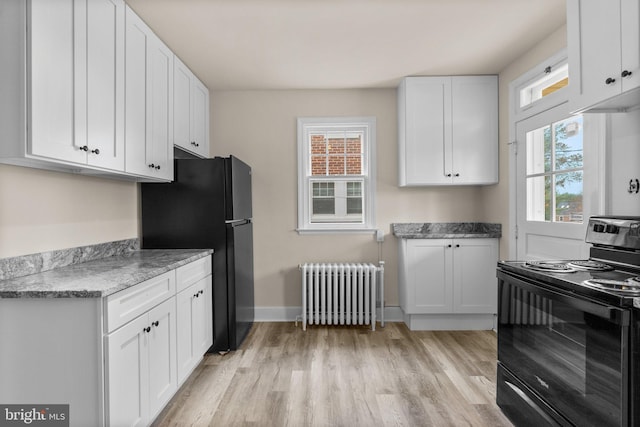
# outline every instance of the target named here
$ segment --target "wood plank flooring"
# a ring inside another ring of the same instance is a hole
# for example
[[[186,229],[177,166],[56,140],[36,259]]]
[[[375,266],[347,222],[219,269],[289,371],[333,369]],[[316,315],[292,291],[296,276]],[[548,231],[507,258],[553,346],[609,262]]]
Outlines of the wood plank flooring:
[[[496,350],[496,335],[490,331],[409,331],[403,323],[389,323],[373,332],[363,327],[309,327],[304,331],[293,323],[256,323],[239,350],[225,355],[208,354],[176,395],[154,422],[153,426],[290,426],[294,427],[313,426],[512,426],[495,404]]]

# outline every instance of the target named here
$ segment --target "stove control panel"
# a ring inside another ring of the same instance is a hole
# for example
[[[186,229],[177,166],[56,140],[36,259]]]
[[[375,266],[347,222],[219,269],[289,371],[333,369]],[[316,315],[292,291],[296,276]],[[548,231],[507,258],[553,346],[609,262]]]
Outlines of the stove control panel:
[[[595,245],[601,245],[614,247],[624,249],[640,250],[640,217],[623,217],[599,216],[590,218],[585,239],[587,243],[591,243]]]

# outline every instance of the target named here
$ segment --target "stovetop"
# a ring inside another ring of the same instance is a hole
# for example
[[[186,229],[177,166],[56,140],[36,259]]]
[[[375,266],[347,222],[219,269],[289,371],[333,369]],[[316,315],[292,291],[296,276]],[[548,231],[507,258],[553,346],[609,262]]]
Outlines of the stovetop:
[[[640,270],[636,271],[631,265],[626,269],[605,264],[609,267],[606,271],[598,270],[588,270],[580,267],[581,263],[602,262],[591,260],[553,260],[537,262],[544,265],[559,266],[560,271],[544,270],[531,266],[525,261],[501,261],[497,264],[499,269],[511,272],[523,277],[542,281],[549,288],[556,288],[618,306],[633,306],[636,299],[636,306],[640,306]],[[607,289],[602,286],[613,286],[613,289]],[[575,261],[579,261],[576,266]]]
[[[519,261],[502,261],[498,263],[498,270],[505,270],[526,278],[534,279],[546,287],[560,289],[596,300],[619,306],[634,306],[640,309],[640,217],[595,216],[590,218],[587,227],[585,241],[591,244],[589,260],[556,260],[527,262]]]

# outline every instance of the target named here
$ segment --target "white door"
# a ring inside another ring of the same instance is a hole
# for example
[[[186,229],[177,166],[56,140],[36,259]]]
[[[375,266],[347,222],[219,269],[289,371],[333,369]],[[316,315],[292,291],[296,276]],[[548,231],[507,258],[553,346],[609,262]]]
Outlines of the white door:
[[[447,77],[429,77],[406,79],[406,150],[405,154],[406,174],[406,181],[410,184],[446,184],[451,183],[452,177],[447,175],[451,169],[450,158],[444,154],[451,149],[451,78]],[[447,159],[449,164],[444,164]]]
[[[445,151],[445,172],[453,174],[453,183],[460,185],[469,184],[484,184],[498,181],[498,86],[498,80],[496,76],[457,76],[452,79],[452,100],[451,104],[453,128],[451,132],[452,146],[451,151]]]
[[[86,107],[88,159],[88,164],[116,170],[124,170],[125,155],[124,150],[124,30],[125,8],[123,0],[92,0],[87,2],[87,35],[86,58],[87,63],[86,96]]]
[[[498,239],[458,239],[453,241],[453,265],[454,313],[497,313],[497,284],[495,271],[498,258]]]
[[[191,150],[192,146],[190,116],[191,118],[191,81],[192,75],[189,69],[176,57],[174,57],[174,112],[173,143],[183,148]]]
[[[177,304],[177,341],[176,348],[177,358],[178,380],[180,384],[191,371],[195,363],[195,356],[193,352],[194,344],[193,327],[192,329],[193,308],[195,297],[195,285],[193,285],[178,294],[176,298]]]
[[[408,301],[407,313],[452,313],[452,253],[453,248],[451,239],[406,239],[407,251],[407,297]]]
[[[151,141],[147,140],[147,156],[155,166],[156,176],[172,180],[173,174],[173,54],[159,38],[154,36],[149,38],[150,48],[148,55],[147,106],[150,110],[149,114],[150,120],[150,135]]]
[[[516,211],[517,259],[582,259],[588,257],[588,247],[584,241],[587,221],[590,215],[598,212],[599,176],[597,146],[599,132],[596,128],[597,119],[592,120],[589,116],[570,116],[565,103],[546,111],[516,123]]]
[[[108,395],[109,426],[144,426],[148,424],[149,400],[149,375],[148,354],[149,326],[148,314],[143,314],[108,336],[107,342],[108,350],[108,381],[107,385]]]
[[[75,81],[83,81],[86,77],[86,62],[82,62],[84,57],[78,58],[84,38],[81,27],[87,23],[82,18],[83,2],[72,0],[57,1],[43,0],[33,0],[30,4],[31,21],[30,32],[30,68],[31,74],[29,132],[29,154],[78,163],[86,163],[87,154],[79,148],[86,144],[86,120],[83,107],[75,105],[74,95],[80,101],[85,102],[87,93],[81,90],[76,91]]]
[[[192,113],[192,137],[194,144],[192,149],[199,154],[205,157],[209,157],[209,143],[208,139],[209,113],[209,91],[201,82],[194,77],[192,97],[193,104]]]
[[[151,329],[148,334],[149,340],[149,409],[151,417],[155,416],[172,396],[177,388],[176,340],[176,313],[175,298],[170,298],[149,312],[149,320]]]

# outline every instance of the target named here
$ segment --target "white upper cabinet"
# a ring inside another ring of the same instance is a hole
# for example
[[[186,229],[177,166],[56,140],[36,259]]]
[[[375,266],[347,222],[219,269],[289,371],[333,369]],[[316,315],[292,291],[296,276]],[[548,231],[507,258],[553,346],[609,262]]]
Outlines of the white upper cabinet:
[[[569,65],[570,109],[575,112],[588,111],[623,111],[640,105],[640,0],[567,0],[567,34]]]
[[[2,74],[3,84],[26,85],[27,100],[7,100],[2,105],[2,115],[10,102],[24,104],[26,111],[26,125],[28,130],[22,138],[4,141],[3,157],[10,155],[23,158],[45,159],[119,171],[124,170],[124,0],[30,0],[28,15],[24,9],[27,5],[3,4],[0,14],[14,22],[1,22],[17,36],[23,28],[25,32],[15,39],[2,41],[16,44],[25,49],[27,60],[21,75],[9,71]],[[3,49],[2,62],[16,58],[8,58],[10,51]],[[6,125],[18,127],[19,121]]]
[[[492,184],[498,182],[498,97],[497,76],[449,76],[445,77],[406,77],[398,88],[399,166],[399,186],[436,185],[473,185]]]
[[[173,125],[173,54],[166,46],[152,31],[128,6],[126,16],[126,139],[126,172],[160,180],[173,180],[173,145],[172,141]]]
[[[209,91],[202,83],[178,57],[174,57],[174,114],[173,143],[177,146],[192,153],[205,158],[209,157]]]

